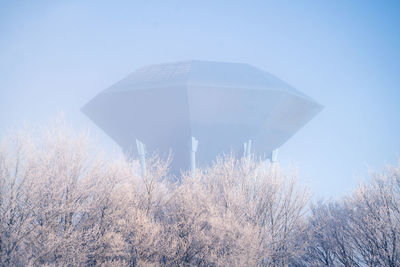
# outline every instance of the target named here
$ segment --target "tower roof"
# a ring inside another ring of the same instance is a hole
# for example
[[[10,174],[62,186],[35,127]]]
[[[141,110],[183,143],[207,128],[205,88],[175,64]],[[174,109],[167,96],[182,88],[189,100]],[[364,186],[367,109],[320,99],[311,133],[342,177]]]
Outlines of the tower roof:
[[[313,101],[312,99],[276,77],[275,76],[250,65],[242,63],[233,63],[193,60],[152,65],[140,68],[104,91],[105,92],[131,91],[144,89],[168,87],[185,83],[189,85],[216,86],[220,87],[233,88],[241,87],[249,89],[268,90],[279,90],[289,92]]]

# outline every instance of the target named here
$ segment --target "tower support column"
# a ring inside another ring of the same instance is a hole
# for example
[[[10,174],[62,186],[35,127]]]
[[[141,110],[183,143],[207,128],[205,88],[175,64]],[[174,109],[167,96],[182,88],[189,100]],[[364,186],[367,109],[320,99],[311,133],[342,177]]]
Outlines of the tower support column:
[[[191,140],[191,152],[190,156],[191,166],[191,172],[193,177],[194,177],[196,168],[196,157],[195,155],[197,151],[198,147],[198,140],[194,137],[192,135]]]
[[[141,171],[143,177],[144,176],[146,175],[146,159],[145,161],[146,148],[144,144],[145,143],[143,143],[137,139],[136,140],[137,149],[138,153],[141,167]]]
[[[251,149],[252,141],[250,138],[247,143],[246,141],[244,144],[244,155],[243,155],[245,158],[248,164],[250,162],[251,158]]]

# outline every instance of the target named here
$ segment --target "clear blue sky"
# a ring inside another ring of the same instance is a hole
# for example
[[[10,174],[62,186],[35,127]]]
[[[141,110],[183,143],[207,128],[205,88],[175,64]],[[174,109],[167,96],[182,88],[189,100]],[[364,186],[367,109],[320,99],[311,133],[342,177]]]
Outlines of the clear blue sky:
[[[324,105],[325,109],[281,148],[279,155],[281,165],[286,166],[292,163],[298,166],[301,179],[308,182],[317,197],[334,198],[351,191],[367,172],[368,168],[380,169],[387,163],[395,163],[400,153],[400,1],[301,1],[66,1],[0,1],[0,134],[13,126],[26,122],[40,124],[55,118],[58,111],[63,110],[67,120],[78,129],[89,127],[100,139],[106,150],[116,146],[79,111],[80,107],[99,92],[143,65],[191,59],[249,63],[277,76]]]

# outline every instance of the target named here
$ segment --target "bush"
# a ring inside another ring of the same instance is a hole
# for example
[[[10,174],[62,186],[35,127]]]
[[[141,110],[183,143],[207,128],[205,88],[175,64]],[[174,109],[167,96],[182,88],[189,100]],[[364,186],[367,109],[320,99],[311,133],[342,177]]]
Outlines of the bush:
[[[296,175],[285,176],[275,164],[268,167],[260,160],[235,159],[231,156],[217,159],[211,167],[198,169],[194,176],[184,172],[179,182],[171,182],[168,172],[168,160],[162,160],[156,156],[148,157],[146,175],[141,177],[137,161],[124,159],[110,160],[91,148],[86,134],[75,135],[68,132],[65,126],[56,126],[36,136],[27,132],[3,138],[0,147],[0,262],[2,266],[91,266],[95,265],[118,266],[400,266],[400,166],[389,167],[346,197],[332,202],[319,202],[308,207],[308,191],[296,184]]]
[[[308,198],[307,191],[297,186],[294,177],[285,177],[276,165],[266,169],[261,161],[248,162],[230,157],[219,159],[212,167],[198,170],[195,176],[183,174],[180,183],[172,183],[168,177],[168,160],[161,160],[156,156],[148,158],[147,171],[144,177],[139,176],[137,161],[122,159],[112,161],[100,156],[88,146],[88,136],[83,134],[76,136],[67,132],[66,127],[56,127],[42,133],[38,138],[26,133],[3,138],[0,150],[0,260],[3,266],[47,265],[52,266],[66,265],[73,266],[110,265],[121,266],[180,266],[184,265],[213,266],[284,266],[303,255],[304,243],[298,240],[306,226],[305,215]]]
[[[309,245],[303,259],[303,265],[308,266],[394,266],[400,266],[400,166],[387,167],[382,173],[375,173],[369,182],[362,185],[349,196],[339,201],[328,203],[319,203],[312,208],[312,214],[309,220],[308,233],[308,238]]]

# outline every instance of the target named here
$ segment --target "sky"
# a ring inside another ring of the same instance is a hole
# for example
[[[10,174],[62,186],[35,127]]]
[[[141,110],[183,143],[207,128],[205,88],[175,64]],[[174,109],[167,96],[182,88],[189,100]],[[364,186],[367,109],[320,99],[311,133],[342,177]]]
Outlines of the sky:
[[[144,65],[195,59],[215,61],[247,63],[271,73],[324,105],[325,109],[280,148],[278,159],[283,168],[297,167],[301,181],[307,183],[315,197],[329,199],[340,197],[352,191],[361,182],[365,181],[371,169],[379,171],[387,164],[397,164],[400,154],[400,1],[343,0],[331,1],[232,1],[43,1],[14,1],[0,0],[0,135],[24,123],[39,125],[53,121],[61,111],[66,120],[78,130],[89,128],[98,139],[99,145],[107,151],[118,150],[117,145],[80,112],[80,108],[98,93]]]

